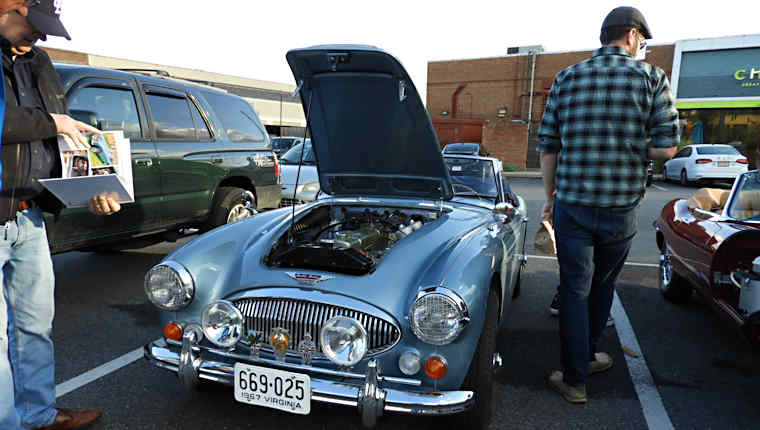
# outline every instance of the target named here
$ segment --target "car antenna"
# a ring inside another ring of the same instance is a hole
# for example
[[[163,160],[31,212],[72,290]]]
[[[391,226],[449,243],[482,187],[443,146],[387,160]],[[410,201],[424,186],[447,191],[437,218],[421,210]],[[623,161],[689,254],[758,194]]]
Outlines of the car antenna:
[[[297,191],[301,168],[303,161],[304,152],[306,144],[309,127],[309,119],[311,111],[311,104],[314,95],[312,91],[310,94],[306,112],[306,126],[304,130],[304,139],[301,148],[296,179],[294,186],[293,193],[291,224],[289,239],[290,244],[292,245],[294,241],[293,233],[295,222],[295,207]],[[303,86],[304,82],[300,81],[298,86],[294,94],[299,93]]]

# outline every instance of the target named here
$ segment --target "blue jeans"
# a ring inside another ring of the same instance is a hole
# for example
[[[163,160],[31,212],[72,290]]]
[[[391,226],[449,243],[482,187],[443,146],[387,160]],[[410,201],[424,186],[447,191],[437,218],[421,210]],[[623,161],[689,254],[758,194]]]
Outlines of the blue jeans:
[[[51,335],[54,312],[54,273],[44,223],[39,209],[33,208],[17,213],[17,219],[9,223],[7,229],[0,223],[0,263],[2,267],[2,294],[0,298],[0,429],[11,430],[44,426],[51,424],[56,415],[55,404],[54,352]]]
[[[638,202],[630,207],[618,208],[606,208],[572,205],[556,200],[553,211],[553,216],[560,273],[560,299],[559,316],[561,351],[561,363],[563,367],[564,381],[569,385],[577,387],[584,386],[588,375],[588,362],[593,360],[597,344],[608,318],[614,294],[615,283],[625,262],[638,226]]]

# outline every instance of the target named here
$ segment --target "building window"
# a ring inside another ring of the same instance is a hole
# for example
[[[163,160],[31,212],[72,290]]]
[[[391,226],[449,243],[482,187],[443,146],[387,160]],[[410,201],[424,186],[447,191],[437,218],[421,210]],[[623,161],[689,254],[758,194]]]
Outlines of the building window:
[[[710,109],[679,109],[679,116],[681,128],[681,145],[718,143],[731,145],[744,154],[751,155],[760,141],[760,108]]]

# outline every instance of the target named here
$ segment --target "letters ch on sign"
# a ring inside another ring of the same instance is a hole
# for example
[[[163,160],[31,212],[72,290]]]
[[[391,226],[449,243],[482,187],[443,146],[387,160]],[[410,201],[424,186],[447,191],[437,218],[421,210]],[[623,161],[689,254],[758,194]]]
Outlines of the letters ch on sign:
[[[760,69],[751,68],[749,71],[746,69],[738,69],[734,74],[734,79],[741,81],[746,80],[748,77],[750,81],[760,77]]]

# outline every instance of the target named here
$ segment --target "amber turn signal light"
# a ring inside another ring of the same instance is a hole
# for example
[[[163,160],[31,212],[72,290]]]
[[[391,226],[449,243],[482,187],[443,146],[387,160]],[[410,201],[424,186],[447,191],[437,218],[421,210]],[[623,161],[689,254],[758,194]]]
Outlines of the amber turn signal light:
[[[434,356],[427,359],[424,366],[425,374],[429,377],[437,380],[442,378],[445,376],[447,369],[445,361],[439,357]]]
[[[183,331],[182,327],[178,323],[174,322],[170,322],[165,325],[164,330],[164,337],[168,339],[176,340],[178,341],[182,339]]]

